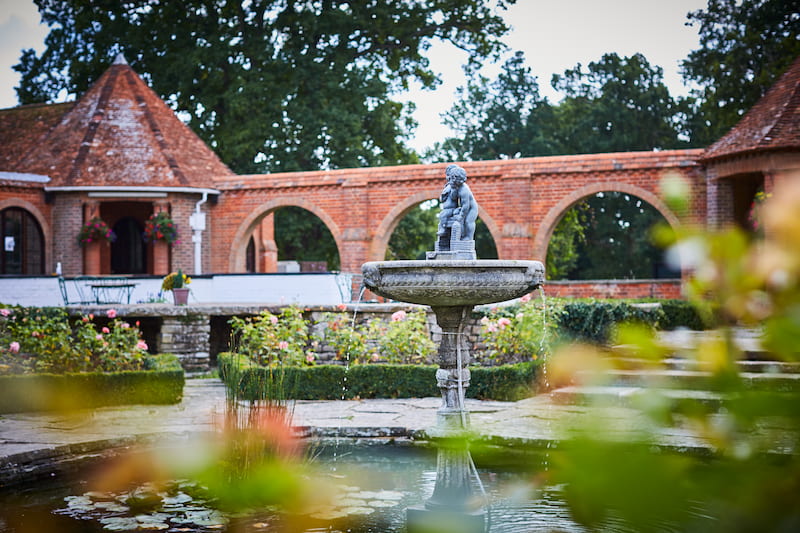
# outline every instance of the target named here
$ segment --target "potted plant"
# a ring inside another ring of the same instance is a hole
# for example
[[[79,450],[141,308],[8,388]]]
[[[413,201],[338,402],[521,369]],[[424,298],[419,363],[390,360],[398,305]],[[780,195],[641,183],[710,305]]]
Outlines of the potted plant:
[[[145,223],[145,227],[143,235],[145,242],[150,242],[163,241],[168,244],[179,243],[178,236],[177,226],[168,213],[164,211],[160,211],[151,215]]]
[[[82,226],[78,236],[78,243],[82,246],[86,246],[92,243],[105,241],[108,242],[113,242],[117,239],[114,233],[102,219],[98,217],[93,217]]]
[[[162,281],[162,290],[167,291],[172,291],[175,305],[186,305],[188,301],[188,297],[190,289],[184,286],[191,283],[191,278],[183,273],[180,268],[177,272],[173,272],[164,277]]]

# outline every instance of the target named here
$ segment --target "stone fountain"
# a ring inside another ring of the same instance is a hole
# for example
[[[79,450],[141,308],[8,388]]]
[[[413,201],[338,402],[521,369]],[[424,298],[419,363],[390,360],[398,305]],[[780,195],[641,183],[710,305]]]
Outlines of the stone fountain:
[[[446,184],[441,195],[441,207],[435,250],[427,253],[427,260],[368,262],[362,266],[365,286],[374,293],[394,300],[430,306],[442,331],[438,352],[437,384],[442,394],[442,404],[437,413],[437,426],[429,431],[432,438],[447,443],[438,447],[436,484],[431,498],[421,507],[407,509],[407,533],[454,531],[462,533],[487,531],[487,513],[484,502],[474,493],[470,479],[473,468],[466,440],[469,429],[469,417],[464,405],[464,396],[470,380],[469,364],[470,352],[462,330],[475,305],[507,301],[524,295],[538,288],[544,282],[544,265],[538,261],[504,260],[477,260],[475,252],[474,235],[478,206],[467,184],[465,170],[455,164],[446,168]]]

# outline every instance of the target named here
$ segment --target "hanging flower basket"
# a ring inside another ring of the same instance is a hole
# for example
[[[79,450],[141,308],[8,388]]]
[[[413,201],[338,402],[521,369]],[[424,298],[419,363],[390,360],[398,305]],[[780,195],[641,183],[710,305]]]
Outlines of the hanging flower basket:
[[[80,245],[85,246],[94,242],[100,242],[104,241],[109,242],[113,242],[117,239],[114,233],[102,219],[98,217],[94,217],[82,226],[77,238]]]
[[[178,243],[179,245],[177,226],[167,212],[161,211],[150,216],[146,222],[143,237],[145,242],[163,241],[169,244]]]

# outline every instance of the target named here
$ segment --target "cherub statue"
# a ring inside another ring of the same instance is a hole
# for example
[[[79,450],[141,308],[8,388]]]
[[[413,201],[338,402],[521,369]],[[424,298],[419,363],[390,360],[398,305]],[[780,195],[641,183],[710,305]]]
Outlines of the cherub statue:
[[[475,224],[478,214],[478,205],[469,187],[466,183],[467,178],[465,170],[457,165],[451,164],[446,169],[445,175],[447,182],[440,196],[441,208],[439,215],[439,224],[436,236],[441,240],[442,236],[449,234],[455,221],[460,223],[461,229],[460,240],[474,240]],[[449,235],[446,240],[449,241]]]

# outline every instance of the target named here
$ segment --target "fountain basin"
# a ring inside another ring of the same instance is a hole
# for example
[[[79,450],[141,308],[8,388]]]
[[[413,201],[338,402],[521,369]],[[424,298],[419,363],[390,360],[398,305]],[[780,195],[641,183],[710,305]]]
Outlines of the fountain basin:
[[[374,293],[394,300],[436,307],[480,305],[511,300],[527,294],[543,284],[545,272],[543,263],[536,261],[510,260],[407,260],[394,261],[369,262],[362,265],[365,286]]]

